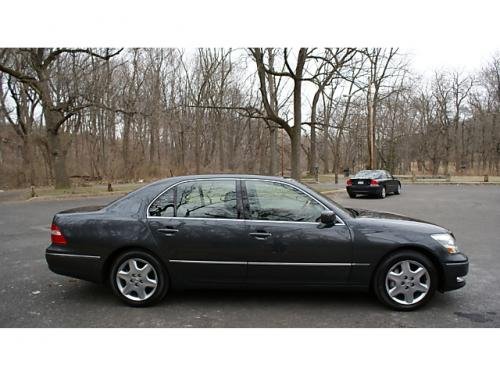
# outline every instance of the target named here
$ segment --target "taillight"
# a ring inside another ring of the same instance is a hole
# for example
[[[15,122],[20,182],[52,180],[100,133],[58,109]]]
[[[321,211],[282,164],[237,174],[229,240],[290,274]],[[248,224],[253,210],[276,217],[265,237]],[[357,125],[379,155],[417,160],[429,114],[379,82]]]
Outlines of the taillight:
[[[350,179],[348,179],[346,183],[348,187],[349,186],[352,186],[352,180]]]
[[[371,179],[370,184],[372,186],[377,186],[379,185],[377,180]]]
[[[59,227],[57,225],[53,224],[51,226],[51,242],[54,244],[61,245],[65,245],[68,243],[67,242],[64,236],[61,232]]]

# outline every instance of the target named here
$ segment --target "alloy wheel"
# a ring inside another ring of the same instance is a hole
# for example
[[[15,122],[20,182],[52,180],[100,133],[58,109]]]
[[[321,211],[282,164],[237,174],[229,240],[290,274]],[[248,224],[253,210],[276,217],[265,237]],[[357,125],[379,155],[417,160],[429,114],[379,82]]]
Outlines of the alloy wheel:
[[[420,263],[414,260],[403,260],[393,265],[386,274],[385,282],[385,286],[387,294],[392,300],[402,305],[413,305],[423,300],[430,290],[431,282],[428,270]]]
[[[130,258],[122,262],[118,268],[116,274],[116,284],[121,294],[132,301],[144,301],[151,297],[155,292],[158,286],[158,276],[154,267],[146,260],[139,258]]]

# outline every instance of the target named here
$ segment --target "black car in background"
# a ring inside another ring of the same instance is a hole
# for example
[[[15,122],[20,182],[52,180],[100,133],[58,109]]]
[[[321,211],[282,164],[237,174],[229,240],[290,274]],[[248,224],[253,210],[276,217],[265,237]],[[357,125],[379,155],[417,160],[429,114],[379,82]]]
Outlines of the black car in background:
[[[394,214],[345,208],[326,197],[295,181],[278,177],[246,175],[206,175],[174,177],[155,182],[139,189],[103,207],[83,207],[57,213],[52,220],[51,243],[46,252],[46,259],[50,269],[56,273],[110,285],[114,293],[131,306],[145,306],[160,301],[169,290],[212,288],[251,289],[265,288],[284,289],[327,289],[372,290],[384,304],[398,310],[410,310],[420,307],[430,299],[436,290],[444,292],[465,286],[464,276],[468,273],[468,259],[457,248],[453,234],[439,226]]]
[[[392,193],[398,195],[401,193],[401,182],[395,178],[386,170],[362,170],[356,174],[353,178],[347,180],[346,185],[346,189],[350,198],[356,198],[357,195],[367,195],[374,196],[384,199],[388,193]]]

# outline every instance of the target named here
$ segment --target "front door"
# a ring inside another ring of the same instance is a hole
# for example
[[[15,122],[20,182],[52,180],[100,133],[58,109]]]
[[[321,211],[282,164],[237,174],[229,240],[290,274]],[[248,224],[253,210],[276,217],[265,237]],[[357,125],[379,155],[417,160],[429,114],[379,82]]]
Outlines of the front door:
[[[151,229],[161,248],[167,255],[173,275],[182,285],[193,287],[198,287],[233,285],[243,285],[246,277],[246,261],[244,251],[240,244],[246,237],[245,227],[242,219],[241,204],[237,192],[237,180],[227,178],[223,179],[186,181],[166,191],[149,207],[148,220]]]
[[[349,230],[340,220],[334,226],[326,226],[319,222],[320,213],[328,208],[306,193],[285,182],[253,180],[249,179],[244,182],[243,204],[247,221],[247,233],[249,244],[248,274],[247,281],[250,285],[262,284],[282,286],[295,285],[319,286],[346,283],[350,273],[352,258],[351,240]]]

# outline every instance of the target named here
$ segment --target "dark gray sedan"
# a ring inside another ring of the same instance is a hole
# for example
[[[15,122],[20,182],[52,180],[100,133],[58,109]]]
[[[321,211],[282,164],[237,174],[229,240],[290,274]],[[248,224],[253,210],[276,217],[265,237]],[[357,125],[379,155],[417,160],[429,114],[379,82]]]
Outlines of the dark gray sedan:
[[[363,170],[355,174],[353,178],[347,180],[346,185],[346,189],[350,198],[355,198],[359,195],[366,195],[373,196],[384,199],[386,195],[392,193],[398,195],[401,193],[401,182],[385,170]]]
[[[46,251],[46,258],[50,269],[56,273],[91,281],[109,284],[116,295],[129,305],[142,306],[160,301],[170,289],[207,288],[279,288],[372,290],[383,303],[394,309],[411,310],[424,305],[437,290],[444,292],[465,286],[464,278],[468,271],[468,258],[457,249],[453,234],[439,226],[394,214],[344,208],[322,195],[295,181],[281,178],[247,175],[206,175],[168,178],[143,187],[103,207],[84,207],[61,212],[54,216],[51,232],[52,242]]]

